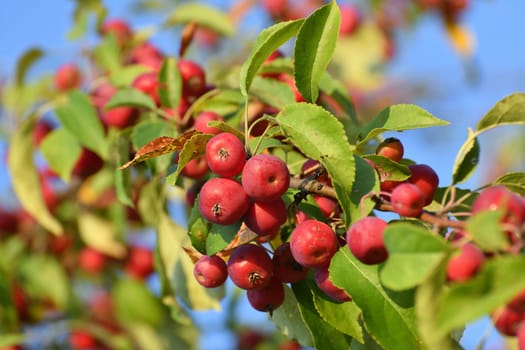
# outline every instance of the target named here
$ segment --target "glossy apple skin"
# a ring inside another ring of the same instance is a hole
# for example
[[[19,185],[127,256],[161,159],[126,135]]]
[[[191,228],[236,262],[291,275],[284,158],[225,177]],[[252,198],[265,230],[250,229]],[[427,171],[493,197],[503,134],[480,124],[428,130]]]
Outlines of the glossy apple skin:
[[[460,247],[458,254],[452,256],[447,265],[447,280],[459,282],[468,280],[472,278],[483,264],[485,260],[485,257],[482,251],[475,245],[471,243],[467,243]]]
[[[246,161],[246,154],[244,145],[238,137],[231,133],[224,132],[216,135],[207,142],[205,152],[207,162],[212,172],[222,177],[233,177],[241,173],[242,170]]]
[[[290,174],[285,162],[279,158],[275,156],[267,154],[259,154],[250,158],[246,163],[241,174],[242,180],[242,185],[247,194],[253,199],[257,201],[271,201],[275,200],[283,195],[289,187],[290,179]]]
[[[430,204],[434,197],[435,191],[437,190],[439,182],[439,178],[437,174],[432,167],[425,164],[412,164],[408,166],[408,167],[411,172],[411,176],[407,181],[415,185],[420,189],[424,196],[424,202],[425,206]]]
[[[419,188],[415,185],[410,183],[403,183],[393,188],[391,195],[391,203],[393,207],[393,210],[401,216],[408,217],[418,217],[422,212],[423,208],[425,204],[425,199],[423,194]]]
[[[300,281],[307,277],[310,269],[299,264],[293,257],[291,251],[289,242],[285,242],[276,249],[272,258],[273,264],[274,277],[278,279],[283,283],[295,283]]]
[[[314,274],[314,279],[317,286],[327,295],[332,299],[337,302],[344,302],[352,300],[350,296],[342,289],[336,286],[332,282],[329,277],[329,270],[328,265],[316,268]]]
[[[81,83],[82,79],[82,74],[79,69],[75,64],[71,63],[67,63],[60,66],[55,73],[54,77],[54,81],[55,87],[58,91],[66,91],[74,89],[79,87]]]
[[[269,284],[273,274],[273,269],[272,260],[264,248],[258,245],[248,243],[237,247],[231,254],[227,264],[228,273],[232,282],[240,288],[246,290],[263,288]]]
[[[255,309],[262,312],[269,312],[270,314],[280,306],[281,306],[284,301],[285,296],[283,284],[278,280],[276,278],[272,278],[269,283],[265,286],[259,289],[249,289],[247,292],[247,298],[251,306]]]
[[[198,204],[199,211],[204,218],[210,222],[223,225],[229,225],[234,223],[241,219],[248,209],[249,203],[249,198],[239,183],[232,179],[226,178],[212,178],[205,183],[201,189]]]
[[[314,220],[307,220],[296,226],[292,232],[290,239],[290,249],[295,260],[305,267],[315,268],[329,264],[332,257],[339,248],[337,236],[330,226],[320,221]]]
[[[378,264],[385,261],[388,257],[388,253],[385,246],[383,238],[383,233],[388,224],[385,221],[376,217],[365,217],[353,223],[347,231],[347,243],[350,250],[355,257],[362,262],[369,265]]]
[[[194,266],[194,276],[198,283],[207,288],[214,288],[223,285],[226,280],[228,276],[227,265],[223,259],[216,255],[208,256],[203,254],[198,260]]]
[[[203,133],[216,135],[222,132],[220,129],[208,126],[208,122],[213,121],[224,121],[224,117],[214,112],[208,111],[204,111],[199,114],[195,119],[194,126],[195,130]]]
[[[286,222],[287,218],[287,210],[286,205],[282,198],[278,197],[276,200],[268,202],[259,202],[255,201],[251,202],[244,219],[246,226],[259,235],[265,235],[272,234],[279,230],[280,226]]]

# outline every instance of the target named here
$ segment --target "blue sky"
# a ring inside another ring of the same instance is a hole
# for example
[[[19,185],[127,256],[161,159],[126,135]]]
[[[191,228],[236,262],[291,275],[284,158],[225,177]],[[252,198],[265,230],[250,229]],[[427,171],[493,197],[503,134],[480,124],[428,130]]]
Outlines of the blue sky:
[[[434,166],[441,179],[441,184],[449,183],[455,155],[466,137],[468,127],[475,127],[477,120],[498,100],[513,92],[525,90],[525,48],[523,44],[525,0],[472,0],[471,9],[464,15],[463,22],[474,34],[476,39],[475,65],[479,73],[479,80],[475,85],[468,82],[465,63],[450,46],[438,17],[428,16],[414,28],[400,32],[397,53],[388,72],[395,81],[415,87],[423,86],[430,93],[412,101],[427,109],[436,116],[451,122],[452,126],[446,128],[410,131],[401,135],[408,158]],[[74,1],[58,0],[39,2],[32,0],[4,1],[0,13],[0,79],[11,75],[17,59],[24,51],[33,46],[42,47],[47,53],[46,57],[35,69],[50,72],[62,63],[75,57],[76,44],[67,42],[66,34],[71,25],[71,16]],[[481,138],[481,160],[479,168],[465,187],[476,187],[484,181],[484,174],[490,170],[492,160],[489,156],[510,134],[523,133],[523,128],[502,128],[490,132]],[[487,322],[483,320],[467,330],[464,342],[467,349],[473,349]],[[110,17],[127,17],[130,0],[107,1]],[[133,25],[139,27],[147,25],[150,18],[143,16],[132,18]],[[493,336],[486,348],[499,344],[500,340]],[[5,173],[0,168],[0,183],[5,184]],[[161,36],[157,40],[164,45],[170,38]],[[259,19],[262,26],[265,19]]]

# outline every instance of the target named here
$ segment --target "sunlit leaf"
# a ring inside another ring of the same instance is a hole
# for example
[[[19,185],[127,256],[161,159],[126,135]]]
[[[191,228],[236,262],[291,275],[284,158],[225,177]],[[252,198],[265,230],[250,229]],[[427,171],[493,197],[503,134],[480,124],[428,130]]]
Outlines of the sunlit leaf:
[[[124,243],[117,238],[117,231],[112,222],[104,219],[92,213],[85,211],[78,214],[78,224],[80,236],[85,243],[87,245],[109,256],[116,258],[123,258],[126,253],[126,247]]]
[[[525,124],[525,93],[514,93],[505,97],[494,105],[483,117],[478,123],[477,127],[477,131],[483,131],[500,125],[515,124]]]
[[[509,241],[503,230],[501,223],[502,212],[497,210],[488,210],[473,214],[466,222],[466,231],[471,235],[478,246],[485,251],[497,251],[505,248],[509,246]]]
[[[297,35],[294,50],[295,81],[298,89],[307,102],[314,102],[317,100],[319,91],[319,82],[327,67],[335,48],[339,33],[340,17],[340,13],[336,1],[332,1],[331,3],[321,7],[306,18]]]
[[[37,48],[30,48],[22,54],[17,63],[16,70],[16,76],[15,80],[16,84],[20,86],[24,84],[27,73],[33,64],[35,64],[39,59],[43,57],[44,53],[43,49]]]
[[[453,183],[460,183],[466,181],[470,176],[476,167],[479,162],[480,148],[478,140],[469,129],[469,138],[462,146],[456,157],[454,165],[453,174]]]
[[[180,101],[182,89],[182,79],[178,70],[176,60],[173,58],[168,58],[164,61],[159,74],[159,81],[160,85],[159,89],[159,95],[163,106],[171,108],[174,108],[178,106]]]
[[[127,106],[131,107],[144,108],[149,110],[153,110],[156,108],[156,104],[149,95],[144,94],[144,93],[133,88],[126,88],[117,91],[111,98],[104,107],[106,111],[118,107]]]
[[[524,196],[525,194],[525,172],[512,172],[501,176],[494,181],[494,183],[504,185],[513,191],[518,193]]]

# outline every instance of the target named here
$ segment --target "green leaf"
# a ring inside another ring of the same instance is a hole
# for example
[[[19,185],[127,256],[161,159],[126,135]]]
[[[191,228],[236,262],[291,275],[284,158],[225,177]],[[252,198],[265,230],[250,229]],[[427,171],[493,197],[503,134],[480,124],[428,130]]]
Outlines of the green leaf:
[[[268,56],[289,40],[296,35],[304,20],[302,19],[284,22],[280,22],[269,27],[262,31],[255,42],[254,46],[250,55],[241,68],[240,77],[240,89],[243,96],[247,97],[251,84],[259,69]]]
[[[115,168],[114,178],[115,180],[115,187],[118,200],[125,205],[133,208],[134,204],[132,198],[131,170],[130,168],[122,169]],[[129,151],[130,147],[129,140],[124,137],[119,137],[116,142],[115,148],[117,149],[115,164],[122,164],[126,162],[129,156]]]
[[[434,269],[420,285],[416,292],[416,311],[418,323],[418,328],[422,338],[429,350],[452,349],[450,350],[463,349],[460,345],[447,334],[441,334],[436,332],[438,325],[435,315],[438,313],[439,305],[445,289],[446,270],[447,260],[443,259]]]
[[[501,176],[494,181],[494,183],[499,184],[503,184],[511,190],[525,197],[525,172],[512,172]]]
[[[478,133],[500,125],[515,124],[525,124],[525,93],[514,93],[505,97],[494,105],[482,118],[478,123],[477,128]]]
[[[393,181],[403,181],[407,179],[412,175],[407,165],[395,162],[385,157],[377,155],[367,155],[362,157],[373,162],[376,166],[379,177],[382,181],[386,180]]]
[[[212,224],[209,230],[208,236],[206,242],[206,255],[212,255],[224,249],[233,239],[239,231],[242,222],[240,221],[234,224],[225,226],[221,225]]]
[[[360,342],[364,342],[363,335],[363,329],[359,322],[361,311],[354,302],[350,302],[338,303],[327,297],[323,293],[314,283],[310,283],[310,287],[313,297],[313,303],[317,311],[322,319],[340,332],[350,336],[356,339]]]
[[[164,26],[172,26],[194,22],[201,26],[208,28],[224,36],[230,36],[234,34],[234,27],[232,22],[229,18],[228,15],[216,8],[209,5],[189,2],[191,3],[182,4],[173,11],[164,22]]]
[[[23,344],[27,337],[28,336],[24,333],[9,333],[7,334],[3,333],[1,338],[0,341],[0,347],[6,347],[6,348],[11,345],[18,345]]]
[[[60,308],[66,308],[70,300],[71,290],[67,274],[62,264],[50,256],[40,254],[27,256],[21,263],[20,269],[22,275],[25,280],[31,294],[41,296],[47,296]]]
[[[294,64],[295,68],[294,75],[296,84],[299,91],[306,101],[313,102],[317,100],[319,92],[319,83],[328,65],[334,51],[339,34],[340,18],[340,11],[335,0],[330,3],[321,7],[314,12],[305,20],[298,33],[294,49]]]
[[[165,313],[160,302],[147,288],[146,284],[138,280],[127,278],[119,278],[113,287],[112,292],[112,299],[115,306],[115,310],[118,320],[125,324],[147,324],[155,327],[159,327],[163,324],[165,317]]]
[[[355,167],[356,167],[355,173],[360,175],[355,178],[352,191],[350,195],[351,203],[349,207],[350,217],[352,222],[370,214],[376,204],[376,203],[370,195],[366,200],[362,200],[362,197],[370,193],[378,193],[380,189],[380,183],[377,172],[362,158],[354,154]]]
[[[93,54],[94,58],[100,67],[111,73],[117,71],[121,68],[120,55],[120,50],[116,39],[113,34],[109,34],[104,37],[99,45],[93,50]]]
[[[27,73],[33,64],[37,62],[44,55],[44,51],[39,48],[30,48],[22,54],[17,63],[15,79],[16,85],[20,86],[24,85]]]
[[[466,222],[466,231],[471,235],[478,246],[485,251],[492,251],[492,252],[504,249],[509,246],[509,241],[502,228],[501,223],[501,219],[503,212],[499,210],[486,210],[472,215]]]
[[[207,253],[206,245],[209,232],[209,225],[207,221],[200,215],[198,208],[198,198],[197,198],[193,207],[191,210],[189,217],[188,230],[188,234],[190,238],[192,246],[200,252],[200,253],[205,254]]]
[[[339,331],[323,320],[316,310],[313,302],[311,289],[306,281],[303,281],[292,285],[293,290],[299,303],[299,309],[301,316],[312,335],[313,347],[317,349],[335,350],[349,348],[350,340],[351,339]]]
[[[195,134],[185,143],[182,149],[179,154],[178,165],[175,171],[167,176],[165,182],[169,185],[174,186],[176,182],[178,177],[186,165],[190,160],[202,155],[205,153],[205,149],[206,143],[215,135],[207,134]]]
[[[33,161],[33,154],[34,150],[33,145],[32,134],[36,119],[33,115],[23,121],[18,129],[11,138],[8,157],[8,164],[13,188],[16,195],[22,206],[46,229],[56,234],[62,234],[63,230],[61,223],[55,218],[51,214],[44,201],[41,189],[41,184],[37,169]]]
[[[276,327],[287,337],[291,339],[296,339],[302,346],[309,347],[313,346],[312,334],[311,330],[307,327],[299,309],[299,304],[292,290],[286,285],[284,285],[285,293],[285,299],[283,304],[273,312],[272,320]]]
[[[55,109],[57,116],[64,128],[68,130],[70,134],[76,137],[79,142],[87,148],[98,154],[102,159],[107,159],[109,151],[109,147],[105,138],[105,133],[101,122],[96,112],[87,95],[80,91],[76,90],[69,94],[66,102]]]
[[[436,315],[436,333],[441,334],[447,334],[456,328],[461,327],[491,312],[501,305],[509,301],[516,295],[525,288],[525,280],[522,275],[525,268],[525,258],[521,256],[498,256],[487,260],[476,276],[469,281],[453,284],[445,291],[438,308]]]
[[[112,72],[109,77],[110,83],[114,86],[120,88],[125,88],[131,86],[136,77],[143,73],[150,71],[151,69],[143,65],[139,64],[135,64],[131,65],[128,65],[117,70]]]
[[[295,96],[292,90],[288,84],[281,82],[277,80],[259,77],[256,76],[253,81],[251,88],[251,93],[263,102],[278,109],[281,109],[290,104],[295,102]]]
[[[40,145],[40,150],[50,168],[56,172],[66,183],[71,179],[71,173],[81,153],[82,148],[76,138],[63,128],[57,128],[50,133],[45,137]]]
[[[469,129],[469,138],[462,146],[456,157],[453,170],[453,183],[455,184],[463,182],[468,179],[475,169],[479,162],[480,148],[478,140],[473,133]]]
[[[327,111],[316,105],[304,103],[296,103],[286,107],[278,114],[276,118],[286,137],[307,156],[315,160],[319,160],[329,173],[340,204],[347,218],[351,217],[350,208],[352,204],[351,196],[355,177],[355,162],[353,154],[353,147],[349,144],[341,123]]]
[[[82,11],[75,16],[73,25],[72,26],[68,32],[66,36],[68,40],[76,40],[80,38],[87,32],[88,28],[88,15],[87,11]]]
[[[131,107],[144,108],[150,110],[156,110],[156,105],[149,95],[144,94],[144,93],[133,88],[126,88],[117,91],[111,98],[107,103],[104,108],[107,110],[118,107],[127,106]]]
[[[447,242],[440,236],[433,235],[431,232],[421,227],[406,223],[394,223],[389,225],[384,232],[384,240],[389,256],[387,260],[380,270],[381,281],[385,287],[395,290],[403,290],[415,287],[424,281],[440,263],[446,256],[449,249]]]
[[[159,94],[162,105],[166,107],[173,108],[177,107],[179,105],[181,96],[182,88],[182,79],[178,69],[176,60],[173,58],[168,58],[164,60],[163,64],[159,73],[159,84],[160,82]]]
[[[87,245],[107,255],[118,259],[125,257],[126,249],[124,242],[120,241],[117,236],[117,230],[112,222],[92,213],[86,211],[84,212],[80,212],[77,217],[80,236]]]
[[[367,141],[386,131],[399,131],[436,126],[441,126],[448,125],[449,122],[436,118],[430,113],[419,106],[408,104],[399,104],[390,106],[381,111],[376,117],[362,127],[359,134],[361,139],[360,144],[363,144]]]
[[[334,284],[345,290],[361,310],[364,324],[368,332],[374,335],[374,340],[385,349],[397,349],[399,344],[403,344],[403,349],[423,349],[423,341],[419,335],[416,327],[413,294],[412,290],[404,292],[395,292],[384,288],[379,279],[377,265],[365,265],[359,262],[345,246],[334,255],[330,268],[330,276]]]

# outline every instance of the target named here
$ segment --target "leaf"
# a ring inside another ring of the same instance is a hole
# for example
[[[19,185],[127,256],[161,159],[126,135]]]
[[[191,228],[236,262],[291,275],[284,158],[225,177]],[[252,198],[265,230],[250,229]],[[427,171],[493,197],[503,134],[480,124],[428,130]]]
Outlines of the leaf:
[[[292,90],[288,84],[272,79],[264,78],[255,76],[251,88],[251,93],[263,102],[278,109],[282,109],[287,105],[295,102],[295,96]]]
[[[293,290],[297,298],[299,305],[299,309],[301,316],[312,335],[313,347],[317,349],[335,350],[349,348],[350,338],[346,336],[342,333],[323,320],[317,312],[313,302],[311,290],[305,280],[298,283],[292,284]]]
[[[250,55],[241,68],[240,77],[240,89],[243,96],[247,97],[250,87],[257,72],[268,56],[289,40],[296,35],[304,20],[301,19],[290,21],[277,23],[261,31],[255,42]]]
[[[380,283],[377,265],[365,265],[359,262],[345,246],[334,255],[330,268],[330,276],[334,284],[345,290],[361,310],[364,324],[368,332],[374,335],[374,340],[385,349],[397,349],[399,344],[403,344],[403,349],[424,349],[423,342],[419,335],[416,327],[413,295],[411,291],[400,293],[387,290]]]
[[[412,175],[407,165],[392,161],[388,158],[382,156],[376,155],[366,155],[362,157],[371,161],[375,164],[379,177],[382,181],[386,180],[393,181],[403,181],[407,179]]]
[[[115,71],[111,72],[109,78],[111,85],[112,85],[118,88],[126,88],[131,86],[136,77],[143,73],[150,71],[152,69],[140,64],[132,64],[123,67]]]
[[[163,106],[171,108],[175,108],[179,105],[181,96],[182,88],[182,79],[178,69],[176,60],[173,58],[166,58],[163,63],[161,69],[159,73],[159,84],[160,82],[159,92],[160,100]]]
[[[43,199],[40,180],[36,167],[33,161],[33,150],[32,132],[37,119],[33,116],[23,121],[12,137],[10,143],[8,158],[8,164],[10,172],[13,189],[18,199],[25,210],[32,216],[45,228],[51,232],[57,234],[61,234],[63,230],[61,223],[51,214]]]
[[[499,184],[503,184],[511,190],[518,193],[523,196],[525,196],[525,172],[512,172],[501,176],[494,181],[494,183]]]
[[[471,216],[466,222],[466,230],[473,238],[477,245],[484,251],[492,252],[504,249],[509,246],[509,241],[502,228],[501,223],[501,219],[503,212],[499,210],[487,210],[485,211],[479,212]]]
[[[309,102],[316,102],[319,92],[319,83],[328,65],[335,48],[339,34],[340,18],[340,11],[335,0],[330,3],[321,7],[306,18],[297,35],[294,50],[294,76],[297,87],[302,96]]]
[[[76,137],[79,142],[87,148],[98,154],[102,159],[107,159],[109,151],[109,147],[105,138],[105,133],[101,122],[94,108],[87,95],[80,91],[76,90],[69,93],[66,103],[59,106],[55,109],[58,118],[63,127],[70,132],[70,134]]]
[[[134,205],[132,198],[132,192],[131,169],[127,169],[121,170],[115,167],[114,177],[114,181],[117,197],[120,202],[132,208]],[[120,164],[127,160],[129,156],[129,152],[130,146],[128,140],[124,137],[119,137],[116,142],[115,148],[117,149],[115,163]]]
[[[4,347],[8,349],[10,345],[19,345],[25,342],[27,337],[28,336],[24,333],[3,333],[1,338],[0,341],[0,347]]]
[[[190,160],[202,155],[205,153],[206,142],[215,135],[208,134],[194,133],[184,144],[179,155],[178,164],[177,168],[175,172],[170,174],[166,178],[166,184],[174,186],[178,177],[186,165]]]
[[[78,227],[80,236],[85,243],[89,246],[107,255],[117,259],[125,257],[126,253],[126,247],[124,243],[117,239],[117,231],[112,222],[89,212],[85,211],[78,214]]]
[[[207,253],[206,245],[209,232],[209,225],[205,219],[200,215],[198,208],[198,198],[197,198],[193,207],[191,210],[189,217],[188,230],[188,234],[190,238],[192,246],[193,247],[203,254]]]
[[[477,319],[509,301],[516,295],[525,288],[525,280],[522,275],[525,268],[525,258],[521,256],[497,256],[487,260],[474,278],[465,282],[453,284],[445,291],[438,308],[436,315],[436,334],[446,334],[457,328]]]
[[[457,342],[453,341],[448,334],[440,334],[436,332],[438,326],[435,315],[437,314],[442,296],[446,287],[444,283],[446,278],[445,274],[446,270],[447,260],[443,258],[441,261],[420,285],[416,292],[416,311],[418,323],[418,328],[422,338],[427,346],[429,350],[452,349],[450,350],[463,349]]]
[[[17,62],[15,80],[17,86],[23,86],[25,82],[26,76],[28,71],[34,63],[36,63],[39,59],[43,57],[44,51],[39,48],[31,48],[24,52]]]
[[[301,315],[299,308],[299,304],[292,290],[286,285],[284,285],[285,293],[285,299],[283,304],[273,312],[272,320],[276,327],[288,338],[297,340],[302,346],[309,347],[313,346],[312,333],[310,329],[306,325]]]
[[[57,128],[47,135],[43,140],[39,147],[41,152],[50,168],[54,171],[66,182],[70,181],[72,171],[82,151],[82,147],[75,138],[67,131],[63,128]]]
[[[209,5],[194,3],[188,3],[179,5],[168,17],[164,22],[164,26],[171,26],[190,23],[191,22],[195,22],[200,26],[208,28],[224,36],[230,36],[234,34],[234,27],[232,22],[226,14],[216,8]]]
[[[387,107],[383,110],[368,123],[362,127],[359,134],[361,139],[359,144],[363,144],[367,141],[386,131],[399,131],[436,126],[442,126],[447,125],[450,123],[435,117],[427,111],[418,106],[409,104],[398,104]]]
[[[99,45],[93,49],[93,54],[94,58],[100,67],[111,73],[118,71],[121,67],[119,47],[115,36],[111,33],[104,37]]]
[[[449,250],[448,244],[442,237],[434,235],[429,231],[421,227],[406,223],[394,223],[389,225],[384,232],[384,241],[389,255],[387,260],[380,270],[381,281],[385,287],[395,290],[403,290],[415,287],[424,281],[430,275],[446,256]]]
[[[213,255],[227,247],[240,230],[241,224],[241,220],[238,223],[226,226],[213,224],[210,227],[206,242],[206,255]]]
[[[515,124],[525,124],[525,93],[514,93],[505,97],[494,105],[482,118],[478,123],[477,128],[478,133],[500,125]]]
[[[317,311],[323,320],[339,331],[356,339],[360,342],[364,342],[363,335],[363,329],[359,322],[361,311],[354,302],[347,302],[341,303],[335,302],[329,298],[324,296],[322,291],[313,283],[310,283],[310,289],[313,296],[313,303]]]
[[[195,135],[200,133],[194,130],[190,130],[176,138],[165,136],[158,137],[152,140],[138,150],[135,154],[134,158],[119,168],[124,169],[148,159],[149,159],[177,151],[182,149],[187,141]]]
[[[351,217],[350,207],[352,203],[351,197],[355,176],[355,163],[352,146],[348,142],[346,135],[340,122],[330,113],[318,106],[305,103],[295,103],[284,108],[275,118],[278,122],[286,137],[307,156],[315,160],[319,160],[329,173],[339,202],[347,219]]]
[[[370,214],[376,204],[372,197],[370,196],[364,200],[361,199],[367,194],[372,193],[378,193],[380,189],[380,183],[377,172],[362,158],[354,154],[355,167],[356,167],[355,173],[360,175],[355,178],[355,179],[350,196],[351,200],[351,204],[348,208],[350,213],[350,218],[352,222]]]
[[[104,107],[105,110],[109,110],[118,107],[126,106],[140,108],[144,108],[150,110],[156,110],[156,105],[149,95],[144,94],[144,93],[133,88],[125,88],[117,91],[111,98]]]
[[[70,300],[71,291],[69,287],[69,281],[65,269],[57,260],[48,255],[37,254],[27,256],[21,263],[20,271],[30,291],[40,297],[48,296],[59,308],[66,308]]]
[[[469,129],[469,137],[465,143],[462,146],[456,157],[453,170],[453,183],[455,184],[463,182],[467,180],[475,169],[479,162],[480,148],[478,140]]]
[[[138,280],[127,278],[119,278],[116,282],[112,289],[112,298],[115,308],[117,319],[124,324],[145,324],[156,327],[160,327],[164,323],[165,313],[160,302],[147,288],[146,284]]]

